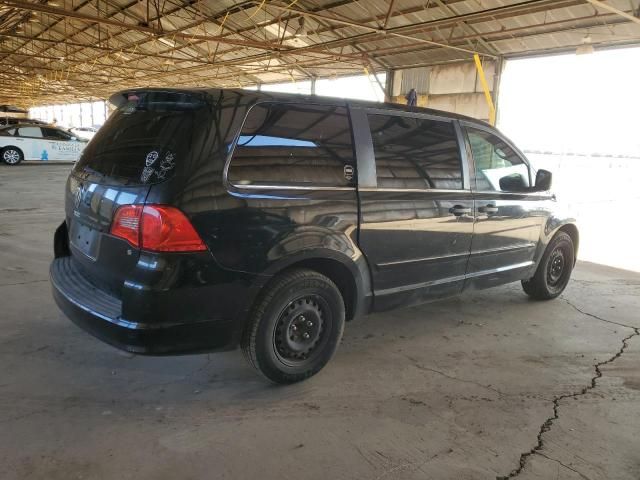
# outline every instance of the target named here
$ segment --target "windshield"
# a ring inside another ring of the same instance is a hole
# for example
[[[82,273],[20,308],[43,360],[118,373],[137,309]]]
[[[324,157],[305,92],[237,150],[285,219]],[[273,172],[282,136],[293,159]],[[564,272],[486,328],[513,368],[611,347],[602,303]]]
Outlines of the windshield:
[[[127,184],[150,184],[166,180],[174,174],[176,165],[188,154],[194,129],[205,122],[206,102],[189,94],[169,92],[135,92],[127,95],[126,100],[109,118],[85,149],[73,172],[96,175]]]

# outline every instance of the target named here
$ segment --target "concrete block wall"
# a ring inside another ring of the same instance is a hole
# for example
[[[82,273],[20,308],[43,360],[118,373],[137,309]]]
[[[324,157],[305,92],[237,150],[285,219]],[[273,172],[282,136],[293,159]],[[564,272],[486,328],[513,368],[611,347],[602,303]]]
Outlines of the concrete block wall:
[[[394,71],[390,98],[392,102],[406,104],[405,96],[411,88],[415,88],[418,94],[418,106],[426,107],[458,113],[487,121],[489,120],[489,110],[475,64],[472,60],[468,62]],[[488,85],[493,93],[495,79],[496,61],[484,61],[483,65]]]

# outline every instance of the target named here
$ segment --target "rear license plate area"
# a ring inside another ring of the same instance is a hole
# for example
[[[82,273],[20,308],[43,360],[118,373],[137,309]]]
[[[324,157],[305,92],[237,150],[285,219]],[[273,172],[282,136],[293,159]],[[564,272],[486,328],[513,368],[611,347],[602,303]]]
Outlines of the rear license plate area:
[[[71,245],[76,249],[93,260],[97,259],[97,254],[99,245],[100,231],[90,226],[82,224],[76,220],[72,222],[70,235],[69,236]]]

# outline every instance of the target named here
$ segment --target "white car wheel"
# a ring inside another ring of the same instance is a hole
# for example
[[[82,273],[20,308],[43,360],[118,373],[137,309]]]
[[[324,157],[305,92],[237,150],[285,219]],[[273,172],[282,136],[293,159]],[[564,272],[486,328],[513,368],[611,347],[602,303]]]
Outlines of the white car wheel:
[[[7,147],[2,152],[2,158],[5,163],[9,165],[16,165],[21,162],[22,158],[22,153],[19,149],[11,147]]]

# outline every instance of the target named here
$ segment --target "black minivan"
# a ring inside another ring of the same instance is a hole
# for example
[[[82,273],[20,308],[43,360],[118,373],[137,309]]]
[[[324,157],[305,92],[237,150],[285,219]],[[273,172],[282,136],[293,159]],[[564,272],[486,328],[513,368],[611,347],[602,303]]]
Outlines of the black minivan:
[[[471,290],[522,280],[524,291],[535,300],[556,298],[568,284],[578,245],[578,232],[574,220],[558,213],[549,171],[535,171],[520,151],[496,129],[475,119],[428,109],[327,98],[224,89],[136,89],[118,93],[110,99],[117,109],[84,151],[67,180],[65,219],[54,235],[55,258],[50,269],[54,298],[69,318],[95,336],[115,346],[141,354],[177,354],[232,349],[240,345],[251,364],[272,381],[289,384],[316,374],[331,359],[341,338],[345,322],[365,313],[409,306]]]

